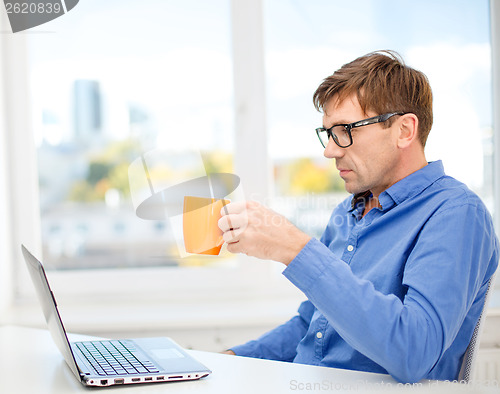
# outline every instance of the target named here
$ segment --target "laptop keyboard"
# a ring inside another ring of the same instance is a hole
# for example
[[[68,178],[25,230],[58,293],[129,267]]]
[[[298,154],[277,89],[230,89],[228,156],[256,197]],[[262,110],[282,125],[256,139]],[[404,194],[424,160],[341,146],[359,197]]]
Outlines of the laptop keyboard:
[[[98,374],[103,376],[108,375],[127,374],[129,375],[149,373],[158,373],[159,369],[141,353],[139,353],[133,344],[127,341],[113,340],[108,341],[102,341],[80,342],[74,343],[96,370]]]

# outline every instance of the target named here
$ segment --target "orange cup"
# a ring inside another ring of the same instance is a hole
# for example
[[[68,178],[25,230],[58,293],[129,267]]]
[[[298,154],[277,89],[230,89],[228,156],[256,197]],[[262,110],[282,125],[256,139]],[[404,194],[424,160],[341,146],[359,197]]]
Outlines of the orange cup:
[[[191,253],[210,255],[219,255],[223,243],[222,232],[218,226],[218,221],[221,217],[220,210],[231,201],[218,199],[189,196],[185,196],[183,210],[183,233],[186,252]]]

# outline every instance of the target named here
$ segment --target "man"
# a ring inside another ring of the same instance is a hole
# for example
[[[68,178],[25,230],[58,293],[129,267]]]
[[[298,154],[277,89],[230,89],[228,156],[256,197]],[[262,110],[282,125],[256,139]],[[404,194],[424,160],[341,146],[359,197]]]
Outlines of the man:
[[[348,63],[323,81],[314,94],[315,107],[323,112],[323,127],[316,130],[324,147],[324,156],[334,160],[347,189],[352,195],[334,209],[327,228],[319,241],[306,235],[281,216],[254,202],[229,204],[219,222],[229,251],[282,262],[287,266],[283,274],[308,297],[301,305],[297,316],[254,341],[232,348],[228,353],[246,356],[390,374],[400,382],[416,382],[423,378],[456,380],[463,357],[482,309],[488,282],[498,266],[499,247],[490,215],[480,199],[463,184],[445,174],[441,161],[428,163],[423,151],[432,123],[432,94],[426,75],[405,65],[397,53],[385,51],[371,53]]]

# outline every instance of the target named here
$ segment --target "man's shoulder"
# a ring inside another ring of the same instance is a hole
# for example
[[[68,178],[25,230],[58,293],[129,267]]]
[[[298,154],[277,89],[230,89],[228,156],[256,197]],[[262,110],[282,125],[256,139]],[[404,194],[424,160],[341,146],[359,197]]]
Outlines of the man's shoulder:
[[[488,211],[484,203],[478,195],[465,184],[450,176],[445,175],[432,184],[422,193],[422,197],[433,201],[434,203],[439,205],[440,210],[444,210],[462,207],[470,207],[472,206],[477,209]]]

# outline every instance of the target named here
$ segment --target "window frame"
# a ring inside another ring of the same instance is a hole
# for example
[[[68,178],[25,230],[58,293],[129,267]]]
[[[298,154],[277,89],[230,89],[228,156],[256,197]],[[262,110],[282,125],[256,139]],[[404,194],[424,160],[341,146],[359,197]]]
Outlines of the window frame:
[[[495,1],[490,1],[490,26],[492,70],[492,106],[493,122],[494,166],[494,217],[497,236],[500,232],[500,144],[500,111],[494,109],[500,108],[500,4]],[[500,290],[500,281],[497,281],[496,287]]]
[[[114,270],[49,271],[48,276],[60,302],[70,309],[78,307],[83,300],[103,304],[107,309],[129,302],[130,295],[134,293],[134,299],[149,301],[151,310],[158,304],[184,302],[213,308],[217,303],[226,304],[230,300],[247,301],[272,297],[281,297],[303,298],[280,274],[282,264],[257,262],[247,256],[238,255],[236,268],[213,267],[177,268],[133,268]],[[20,305],[36,303],[30,281],[24,266],[20,245],[24,244],[37,256],[41,256],[42,247],[36,152],[32,121],[28,115],[30,107],[27,34],[2,36],[4,60],[1,76],[6,86],[3,95],[6,120],[6,163],[0,170],[6,175],[8,207],[11,216],[5,232],[10,234],[8,253],[11,257],[9,267],[12,286],[4,291],[11,296],[10,303]],[[269,161],[264,160],[249,168],[248,163],[253,162],[255,157],[267,157],[267,145],[258,142],[267,140],[265,112],[265,89],[261,1],[232,0],[231,13],[234,84],[235,148],[235,171],[240,176],[246,199],[265,200],[269,196],[271,177]],[[9,26],[4,17],[1,26]],[[254,130],[260,130],[257,138]],[[154,296],[155,302],[151,305]]]
[[[4,312],[21,299],[34,299],[19,245],[23,243],[39,256],[41,252],[41,232],[36,161],[36,151],[28,108],[30,107],[27,42],[27,34],[0,35],[0,49],[2,56],[0,67],[0,132],[0,198],[2,221],[0,231],[5,247],[1,248],[0,281],[0,311]],[[114,294],[106,305],[111,307],[129,299],[130,294],[140,292],[145,300],[161,290],[160,302],[174,302],[183,298],[195,304],[212,305],[217,302],[225,302],[228,298],[242,300],[262,299],[279,295],[299,299],[300,295],[279,275],[280,267],[272,263],[258,262],[241,255],[238,269],[221,271],[216,268],[212,271],[196,268],[198,272],[195,278],[194,270],[175,271],[170,268],[160,269],[129,269],[119,272],[120,285],[109,292],[109,283],[117,279],[117,270],[94,271],[51,272],[50,276],[59,297],[76,300],[91,292],[96,300],[104,295]],[[267,144],[259,143],[267,140],[266,105],[263,40],[262,0],[231,0],[231,14],[235,100],[234,105],[235,127],[235,171],[241,177],[248,198],[264,200],[271,195],[271,170]],[[493,93],[493,108],[500,107],[500,6],[495,2],[490,2]],[[493,110],[494,154],[494,190],[495,224],[498,234],[500,230],[500,134],[500,113]],[[5,13],[0,13],[0,26],[6,31],[9,25]],[[83,292],[81,284],[95,283]],[[167,291],[163,276],[170,278]],[[256,156],[267,158],[254,164]],[[188,289],[181,284],[189,282],[193,285]],[[500,280],[495,287],[500,290]],[[256,34],[248,34],[249,29]]]

